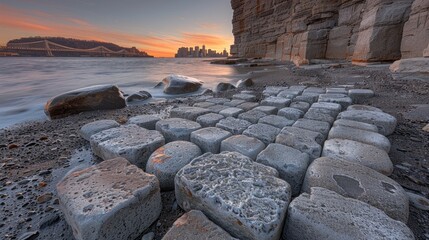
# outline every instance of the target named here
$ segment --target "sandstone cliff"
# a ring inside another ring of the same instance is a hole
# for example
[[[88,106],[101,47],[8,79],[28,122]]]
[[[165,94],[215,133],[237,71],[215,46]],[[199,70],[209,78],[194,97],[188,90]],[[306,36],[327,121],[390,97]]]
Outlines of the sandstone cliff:
[[[318,0],[231,0],[231,5],[234,11],[232,23],[235,42],[231,47],[231,53],[241,57],[261,57],[294,62],[298,64],[306,64],[312,59],[342,59],[363,62],[393,61],[401,58],[422,57],[424,49],[429,48],[429,0]]]

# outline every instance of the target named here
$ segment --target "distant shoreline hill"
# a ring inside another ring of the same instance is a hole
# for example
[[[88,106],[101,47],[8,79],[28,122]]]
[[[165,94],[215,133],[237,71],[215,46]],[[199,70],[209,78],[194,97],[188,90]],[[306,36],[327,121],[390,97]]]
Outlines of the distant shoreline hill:
[[[27,56],[41,57],[45,56],[54,57],[153,57],[143,51],[141,51],[134,47],[130,48],[122,47],[116,44],[107,42],[103,42],[92,40],[82,40],[70,38],[56,37],[24,37],[26,38],[14,39],[9,41],[4,49],[0,49],[0,55],[7,56]]]

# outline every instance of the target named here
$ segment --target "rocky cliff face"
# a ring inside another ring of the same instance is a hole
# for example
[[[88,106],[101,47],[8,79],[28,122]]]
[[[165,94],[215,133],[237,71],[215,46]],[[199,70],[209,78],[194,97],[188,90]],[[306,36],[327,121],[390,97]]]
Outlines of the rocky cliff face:
[[[298,64],[306,64],[312,59],[344,59],[359,62],[372,62],[397,60],[403,57],[421,57],[425,48],[429,48],[429,0],[321,0],[317,1],[309,0],[231,0],[231,4],[234,11],[233,22],[233,31],[235,38],[235,42],[230,52],[241,57],[261,57],[294,62]]]

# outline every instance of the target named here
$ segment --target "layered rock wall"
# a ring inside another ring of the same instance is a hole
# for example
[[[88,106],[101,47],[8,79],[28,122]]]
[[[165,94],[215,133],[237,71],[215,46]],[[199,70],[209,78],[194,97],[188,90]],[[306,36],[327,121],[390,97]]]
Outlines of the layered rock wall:
[[[292,61],[298,64],[306,64],[312,59],[343,59],[364,62],[391,61],[401,58],[401,48],[404,56],[409,57],[422,56],[429,43],[428,26],[429,2],[424,0],[321,0],[317,2],[310,0],[232,0],[231,4],[234,11],[233,20],[233,31],[235,38],[235,42],[231,49],[231,53],[241,57],[254,57],[271,58],[286,61]]]

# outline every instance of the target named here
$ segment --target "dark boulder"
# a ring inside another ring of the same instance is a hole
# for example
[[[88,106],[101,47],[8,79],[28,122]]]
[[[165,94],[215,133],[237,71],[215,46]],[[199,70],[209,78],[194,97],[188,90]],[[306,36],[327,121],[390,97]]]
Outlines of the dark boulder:
[[[142,101],[146,100],[152,97],[152,96],[149,92],[145,91],[140,91],[138,92],[133,94],[129,96],[126,100],[127,102]]]
[[[232,84],[228,83],[224,83],[223,82],[219,83],[216,87],[216,91],[215,89],[216,92],[221,92],[234,89],[237,88]]]
[[[182,94],[194,92],[198,90],[202,85],[201,81],[195,78],[185,76],[181,75],[170,75],[162,80],[162,82],[164,86],[164,93],[169,94]]]
[[[254,85],[254,83],[252,79],[250,78],[248,78],[244,80],[239,80],[237,83],[237,88],[241,88],[250,87]]]

